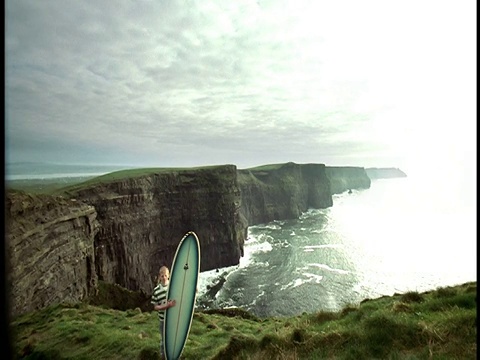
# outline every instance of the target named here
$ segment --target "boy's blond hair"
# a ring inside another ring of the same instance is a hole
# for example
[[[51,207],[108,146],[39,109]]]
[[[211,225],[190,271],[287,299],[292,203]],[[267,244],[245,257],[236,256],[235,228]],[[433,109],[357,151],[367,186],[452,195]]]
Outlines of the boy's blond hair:
[[[169,270],[167,266],[161,266],[161,268],[159,270],[159,275],[163,273],[166,273],[169,277]]]
[[[161,266],[159,270],[159,272],[157,276],[156,282],[158,283],[156,284],[160,283],[160,275],[164,273],[165,274],[166,274],[168,278],[170,277],[169,270],[167,266]]]

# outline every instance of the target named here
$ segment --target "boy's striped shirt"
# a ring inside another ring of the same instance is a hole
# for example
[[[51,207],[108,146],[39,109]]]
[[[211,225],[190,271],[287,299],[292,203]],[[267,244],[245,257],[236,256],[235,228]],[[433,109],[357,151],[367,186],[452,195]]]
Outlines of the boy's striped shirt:
[[[166,301],[168,285],[166,286],[161,285],[163,284],[159,284],[154,288],[152,296],[151,303],[155,305],[159,305],[165,303]],[[159,310],[158,313],[159,319],[162,320],[164,319],[165,311],[166,310]]]

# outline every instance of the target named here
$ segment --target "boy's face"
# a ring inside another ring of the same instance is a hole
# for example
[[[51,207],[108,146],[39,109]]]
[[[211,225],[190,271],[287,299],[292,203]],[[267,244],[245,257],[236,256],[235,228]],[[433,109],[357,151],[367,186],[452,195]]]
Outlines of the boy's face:
[[[159,274],[159,278],[160,282],[162,285],[166,285],[168,283],[169,279],[169,273],[166,271],[161,271]]]

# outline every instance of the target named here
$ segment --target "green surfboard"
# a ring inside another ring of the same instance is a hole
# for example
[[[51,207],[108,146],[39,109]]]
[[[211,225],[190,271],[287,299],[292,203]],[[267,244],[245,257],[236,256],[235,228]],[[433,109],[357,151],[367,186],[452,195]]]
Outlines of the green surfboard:
[[[167,360],[175,360],[179,358],[184,348],[190,329],[194,312],[197,289],[198,277],[200,270],[200,248],[199,241],[196,234],[190,230],[181,240],[177,248],[170,273],[170,279],[167,294],[167,299],[176,301],[176,305],[166,310],[164,324],[164,349]]]

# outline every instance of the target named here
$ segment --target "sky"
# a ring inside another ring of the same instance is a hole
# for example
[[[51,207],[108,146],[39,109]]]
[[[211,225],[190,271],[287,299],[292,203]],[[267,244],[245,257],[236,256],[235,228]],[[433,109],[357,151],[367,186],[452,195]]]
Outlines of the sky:
[[[476,178],[476,1],[414,0],[391,1],[377,0],[330,1],[314,0],[139,0],[133,1],[7,0],[5,7],[5,70],[6,108],[5,141],[7,162],[43,162],[77,164],[125,164],[137,166],[186,167],[234,163],[239,169],[274,163],[323,163],[330,166],[397,167],[407,172],[427,168],[433,172],[454,164],[465,177]]]

